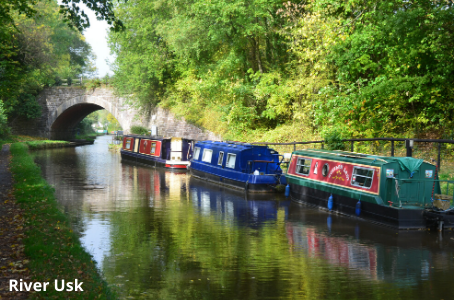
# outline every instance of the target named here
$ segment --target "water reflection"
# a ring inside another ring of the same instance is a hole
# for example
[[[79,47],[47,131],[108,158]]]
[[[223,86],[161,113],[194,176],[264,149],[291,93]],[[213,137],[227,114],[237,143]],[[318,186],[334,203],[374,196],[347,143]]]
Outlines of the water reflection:
[[[83,244],[92,254],[108,283],[117,290],[121,298],[146,299],[263,299],[268,298],[315,299],[343,299],[392,298],[453,299],[453,233],[438,234],[425,232],[400,233],[370,224],[304,207],[273,194],[252,197],[191,178],[187,174],[121,162],[119,155],[107,151],[108,138],[100,138],[91,146],[35,152],[37,161],[42,167],[44,176],[55,186],[57,197],[82,237]]]
[[[236,224],[248,225],[253,228],[256,228],[268,221],[275,221],[279,218],[284,221],[287,217],[290,200],[287,200],[283,195],[262,193],[260,194],[247,194],[242,191],[238,191],[219,186],[194,178],[190,178],[190,185],[189,187],[190,199],[195,207],[197,208],[196,212],[203,215],[212,215],[217,216],[225,220],[229,220]]]
[[[436,276],[435,264],[438,270],[445,269],[450,272],[453,268],[453,233],[446,233],[446,237],[439,236],[434,232],[417,231],[407,232],[399,232],[385,227],[372,225],[368,223],[330,214],[327,218],[327,227],[318,225],[321,215],[315,210],[292,209],[292,213],[286,227],[288,240],[295,250],[302,251],[312,258],[324,260],[332,265],[359,271],[365,276],[375,281],[380,280],[392,283],[398,286],[417,286],[423,281],[430,280]],[[308,225],[302,223],[303,218]],[[447,287],[448,292],[452,287]]]

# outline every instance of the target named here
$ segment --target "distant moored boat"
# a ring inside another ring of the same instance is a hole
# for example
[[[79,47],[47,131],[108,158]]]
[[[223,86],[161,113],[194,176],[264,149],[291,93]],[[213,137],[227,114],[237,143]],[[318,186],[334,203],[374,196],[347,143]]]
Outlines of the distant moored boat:
[[[174,169],[181,169],[186,170],[189,164],[189,159],[193,152],[193,147],[194,141],[192,140],[174,137],[170,138],[164,138],[156,136],[128,135],[124,135],[121,151],[122,159],[130,160],[155,166],[159,166]]]

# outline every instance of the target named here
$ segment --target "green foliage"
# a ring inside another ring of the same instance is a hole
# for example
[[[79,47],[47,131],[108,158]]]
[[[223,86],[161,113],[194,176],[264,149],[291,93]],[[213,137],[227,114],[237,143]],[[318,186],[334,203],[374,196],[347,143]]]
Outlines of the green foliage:
[[[109,74],[106,74],[104,78],[103,76],[102,82],[103,84],[107,86],[107,85],[111,84],[111,76],[110,78]]]
[[[35,7],[39,0],[12,0],[8,1],[0,1],[0,19],[8,21],[11,21],[15,12],[22,14],[29,18],[35,16],[40,13]],[[90,27],[89,19],[85,13],[79,6],[75,4],[80,2],[78,1],[74,2],[71,0],[62,0],[60,3],[59,13],[63,16],[65,21],[71,27],[77,28],[81,33],[83,29]],[[113,5],[112,1],[106,0],[82,0],[81,2],[85,4],[88,8],[95,12],[98,19],[105,20],[110,25],[112,25],[112,30],[118,31],[124,29],[122,22],[116,18],[113,12]]]
[[[24,142],[28,147],[31,150],[45,149],[58,148],[65,147],[65,146],[70,143],[66,141],[46,140],[42,140],[38,141],[30,141]]]
[[[229,4],[222,1],[202,1],[180,2],[163,1],[158,4],[150,1],[129,1],[124,4],[120,4],[116,12],[121,19],[125,21],[128,31],[110,34],[110,43],[112,51],[116,54],[115,73],[113,83],[121,95],[133,97],[136,105],[144,107],[159,104],[174,108],[178,115],[185,115],[186,119],[202,127],[213,112],[206,110],[213,105],[218,108],[217,115],[233,126],[232,130],[243,130],[254,128],[276,126],[283,109],[268,108],[266,91],[261,93],[261,99],[256,99],[254,87],[261,82],[261,75],[276,70],[282,71],[289,56],[286,52],[283,38],[279,36],[277,30],[285,21],[278,17],[274,12],[281,5],[281,1],[258,1],[253,3],[236,0]],[[246,120],[250,123],[246,125],[238,124]],[[252,113],[257,116],[250,119]],[[289,113],[283,114],[289,118]]]
[[[84,85],[87,90],[92,90],[96,88],[101,86],[102,83],[100,79],[98,78],[94,78],[89,80],[85,82],[84,81]]]
[[[120,124],[116,118],[110,113],[108,113],[106,117],[106,119],[108,123],[108,129],[107,127],[108,132],[113,131],[122,130],[122,128],[120,125]]]
[[[122,32],[111,32],[109,38],[110,47],[116,56],[114,77],[112,83],[120,94],[130,99],[131,104],[144,108],[157,105],[166,107],[192,123],[223,135],[251,138],[268,131],[282,132],[283,125],[299,124],[309,136],[322,136],[334,127],[348,137],[417,136],[430,132],[453,137],[453,85],[446,82],[453,82],[453,2],[416,0],[412,2],[399,0],[384,2],[335,1],[319,0],[309,2],[262,0],[248,1],[192,0],[188,2],[131,0],[116,7],[116,13],[128,29]]]
[[[75,128],[76,133],[83,135],[95,134],[95,132],[92,127],[93,122],[88,118],[84,118]]]
[[[364,5],[357,7],[356,18],[350,16],[344,23],[351,22],[345,29],[348,37],[335,45],[328,56],[329,61],[338,67],[337,75],[338,83],[327,87],[325,93],[330,99],[340,98],[335,103],[331,103],[327,110],[336,110],[337,115],[341,112],[345,117],[340,119],[348,122],[334,122],[339,126],[347,127],[353,136],[359,132],[368,137],[389,135],[395,133],[413,131],[414,135],[426,130],[438,130],[441,134],[449,133],[453,134],[453,114],[454,92],[452,84],[445,84],[454,80],[453,73],[454,66],[453,61],[453,3],[449,2],[445,3],[421,0],[411,2],[397,1],[380,2],[373,6]],[[349,8],[344,7],[346,14]]]
[[[7,117],[5,111],[3,107],[3,103],[0,99],[0,138],[4,138],[5,137],[9,134],[10,130],[7,123]]]
[[[141,135],[146,135],[148,134],[148,130],[144,127],[136,125],[135,125],[133,126],[132,126],[130,130],[131,130],[131,133]]]
[[[85,41],[83,36],[75,30],[70,28],[62,21],[56,1],[33,1],[34,6],[29,8],[34,12],[23,14],[25,8],[17,7],[18,3],[27,3],[27,1],[13,1],[7,13],[8,17],[0,18],[0,98],[4,103],[4,108],[9,118],[17,117],[34,118],[41,116],[40,106],[36,103],[35,96],[46,86],[52,85],[64,78],[74,78],[86,72],[91,55],[91,47]],[[0,4],[0,15],[4,7]]]
[[[325,145],[328,150],[346,150],[346,146],[344,142],[342,142],[343,138],[341,134],[338,130],[334,130],[330,132],[329,132],[325,135],[324,142]]]
[[[77,132],[79,132],[79,135],[90,135],[95,133],[92,128],[92,124],[95,124],[97,128],[99,123],[103,124],[102,125],[102,129],[107,130],[109,132],[113,131],[122,130],[122,128],[119,123],[117,119],[111,114],[107,111],[103,109],[104,110],[99,110],[92,113],[82,120],[80,124],[76,128]]]
[[[15,107],[14,112],[11,114],[24,117],[28,119],[37,118],[41,116],[41,107],[36,100],[35,96],[31,94],[23,94],[19,96],[20,102],[19,100],[20,106]]]

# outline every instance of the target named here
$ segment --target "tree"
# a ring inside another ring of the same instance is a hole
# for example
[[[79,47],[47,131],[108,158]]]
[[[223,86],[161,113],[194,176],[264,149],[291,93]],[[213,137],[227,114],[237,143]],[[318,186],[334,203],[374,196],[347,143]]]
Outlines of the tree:
[[[119,93],[130,98],[132,104],[142,107],[145,113],[150,106],[164,106],[193,123],[234,139],[250,139],[253,133],[259,135],[288,126],[297,127],[296,131],[324,136],[335,128],[345,137],[373,137],[389,135],[412,136],[431,131],[437,135],[453,135],[453,84],[453,59],[453,3],[442,1],[410,1],[394,0],[385,2],[349,0],[286,1],[262,0],[247,1],[233,0],[148,1],[130,0],[115,7],[115,12],[128,29],[121,32],[110,32],[109,39],[111,49],[116,55],[113,83]],[[288,139],[284,130],[279,138]]]
[[[59,13],[63,15],[67,23],[72,27],[76,28],[81,32],[90,26],[89,20],[84,11],[77,5],[82,2],[84,4],[90,9],[94,11],[98,19],[105,20],[110,25],[112,25],[112,30],[118,31],[123,29],[123,23],[115,17],[113,10],[113,2],[110,0],[62,0],[60,5]],[[6,22],[11,22],[15,13],[22,14],[29,18],[35,16],[38,12],[35,7],[39,0],[9,0],[9,1],[0,1],[0,20]]]
[[[347,38],[334,45],[329,56],[329,61],[338,67],[337,76],[338,82],[328,87],[325,93],[330,99],[338,99],[337,103],[330,104],[325,111],[336,110],[346,124],[341,124],[352,135],[361,135],[369,137],[387,135],[407,132],[413,136],[425,131],[435,131],[439,135],[453,135],[453,112],[454,96],[453,83],[453,72],[454,68],[453,59],[454,42],[453,37],[453,1],[396,1],[359,4],[354,14],[346,4],[341,11],[351,16],[345,20],[344,28]]]
[[[77,31],[66,26],[59,15],[57,2],[51,1],[42,1],[35,4],[34,8],[35,14],[29,16],[15,12],[11,12],[12,21],[0,20],[0,98],[4,103],[5,110],[9,117],[20,117],[33,118],[38,117],[41,113],[39,105],[35,102],[35,97],[44,86],[51,85],[63,78],[73,78],[80,75],[86,68],[88,59],[91,54],[91,46],[84,41],[83,36]]]

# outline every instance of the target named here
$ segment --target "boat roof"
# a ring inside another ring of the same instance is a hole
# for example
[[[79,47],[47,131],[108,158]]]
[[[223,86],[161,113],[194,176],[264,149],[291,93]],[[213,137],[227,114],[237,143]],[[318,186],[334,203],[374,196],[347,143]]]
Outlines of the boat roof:
[[[422,164],[423,160],[415,158],[409,157],[398,157],[380,156],[353,152],[338,150],[311,149],[304,149],[302,150],[297,150],[293,152],[294,155],[298,155],[315,157],[340,161],[351,162],[368,165],[377,166],[382,166],[382,165],[394,162],[401,164],[407,165],[420,162]],[[424,161],[427,163],[431,164],[431,163]]]
[[[191,139],[179,137],[165,137],[158,135],[154,136],[150,135],[146,135],[130,134],[125,134],[124,137],[132,137],[144,139],[159,140],[164,140],[179,139],[183,140],[192,141]]]
[[[253,145],[249,143],[240,142],[234,141],[215,141],[208,140],[204,141],[199,141],[194,145],[197,146],[202,146],[210,148],[221,148],[232,149],[236,151],[240,151],[255,148],[261,148],[266,149],[269,147],[262,145]]]
[[[151,139],[164,139],[164,137],[162,136],[155,136],[147,135],[131,134],[125,134],[122,136],[127,137],[135,137]]]

